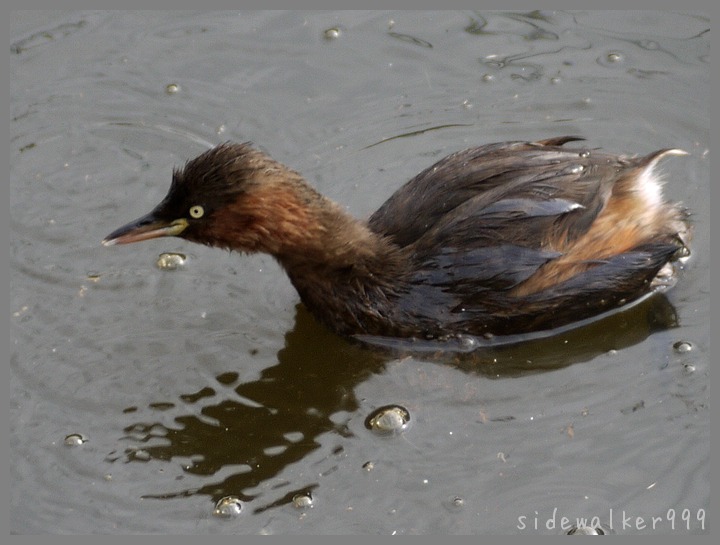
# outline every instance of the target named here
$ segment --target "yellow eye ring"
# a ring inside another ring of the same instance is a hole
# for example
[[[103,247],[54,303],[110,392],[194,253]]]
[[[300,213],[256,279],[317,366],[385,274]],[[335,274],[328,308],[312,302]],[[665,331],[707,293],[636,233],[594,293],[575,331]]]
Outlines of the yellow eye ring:
[[[192,218],[197,219],[201,218],[204,214],[204,209],[203,207],[199,205],[194,205],[196,206],[192,206],[189,210],[189,213]]]

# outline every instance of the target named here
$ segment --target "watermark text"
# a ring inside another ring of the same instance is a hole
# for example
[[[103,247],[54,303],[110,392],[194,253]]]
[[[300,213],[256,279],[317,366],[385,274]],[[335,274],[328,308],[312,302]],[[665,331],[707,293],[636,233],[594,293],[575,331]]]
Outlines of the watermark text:
[[[599,516],[585,517],[571,517],[563,516],[558,513],[558,508],[554,508],[549,516],[544,516],[535,510],[533,515],[522,515],[518,517],[517,528],[522,531],[527,530],[536,531],[540,530],[559,531],[566,532],[575,528],[609,529],[615,531],[678,531],[705,530],[706,513],[704,508],[692,509],[669,509],[663,514],[651,516],[637,516],[623,510],[619,511],[609,509],[607,516],[603,518]]]

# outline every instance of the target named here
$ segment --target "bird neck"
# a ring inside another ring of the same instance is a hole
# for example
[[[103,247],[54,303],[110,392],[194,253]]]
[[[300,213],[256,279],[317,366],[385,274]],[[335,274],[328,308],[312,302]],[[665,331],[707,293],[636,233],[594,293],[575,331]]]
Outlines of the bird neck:
[[[306,216],[302,222],[297,222],[304,214],[292,214],[280,238],[282,242],[272,254],[285,270],[305,305],[317,318],[333,330],[349,334],[360,331],[371,333],[388,329],[388,319],[394,311],[396,297],[403,288],[409,267],[409,260],[405,252],[387,238],[371,230],[366,223],[351,216],[333,201],[318,195],[316,201],[304,209]]]
[[[400,271],[404,262],[403,252],[387,238],[371,230],[366,222],[356,219],[331,200],[319,195],[319,200],[304,210],[305,215],[291,214],[279,236],[273,238],[280,241],[275,251],[270,252],[285,269],[294,281],[306,276],[313,278],[327,277],[329,281],[338,281],[371,282]]]

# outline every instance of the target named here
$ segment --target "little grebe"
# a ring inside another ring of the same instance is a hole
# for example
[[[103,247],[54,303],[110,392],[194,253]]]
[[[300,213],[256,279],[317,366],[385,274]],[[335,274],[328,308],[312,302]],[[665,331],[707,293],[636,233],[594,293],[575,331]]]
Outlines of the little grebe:
[[[460,334],[484,336],[516,334],[549,330],[591,317],[632,302],[651,292],[668,274],[671,260],[688,252],[689,227],[685,210],[664,201],[654,167],[664,155],[685,155],[681,149],[663,149],[640,158],[616,156],[589,149],[568,149],[560,146],[582,138],[560,137],[534,142],[495,143],[454,153],[429,167],[399,189],[366,221],[357,220],[309,186],[301,176],[248,144],[225,143],[207,151],[174,172],[168,195],[152,212],[108,235],[103,245],[123,244],[164,236],[176,236],[198,243],[247,253],[264,252],[274,256],[290,277],[305,306],[322,322],[340,334],[424,338],[437,338]]]

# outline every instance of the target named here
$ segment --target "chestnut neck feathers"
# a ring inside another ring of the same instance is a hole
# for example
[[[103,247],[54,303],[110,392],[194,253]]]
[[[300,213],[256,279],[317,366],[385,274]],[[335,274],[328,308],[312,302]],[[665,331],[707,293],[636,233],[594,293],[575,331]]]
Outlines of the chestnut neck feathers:
[[[184,238],[205,244],[242,252],[263,252],[274,256],[281,262],[309,261],[341,267],[350,265],[360,257],[372,255],[382,247],[381,238],[360,221],[347,214],[342,208],[313,189],[299,174],[247,144],[223,144],[188,162],[184,169],[175,172],[169,196],[179,195],[177,212],[193,201],[204,207],[206,213],[202,227],[188,231]]]

